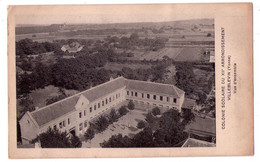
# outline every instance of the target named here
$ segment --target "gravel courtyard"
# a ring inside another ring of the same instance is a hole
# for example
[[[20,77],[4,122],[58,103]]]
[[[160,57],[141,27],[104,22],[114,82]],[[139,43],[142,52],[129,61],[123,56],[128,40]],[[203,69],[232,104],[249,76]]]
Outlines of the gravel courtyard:
[[[124,116],[123,116],[117,120],[119,121],[112,123],[114,124],[109,125],[107,129],[101,133],[95,134],[95,136],[92,140],[87,142],[85,141],[82,142],[82,147],[85,148],[93,148],[101,147],[100,144],[101,143],[108,140],[112,135],[116,135],[121,133],[124,137],[126,135],[130,137],[131,137],[135,134],[141,131],[141,129],[136,128],[137,124],[140,120],[145,120],[145,114],[147,114],[143,111],[137,110],[131,110]]]

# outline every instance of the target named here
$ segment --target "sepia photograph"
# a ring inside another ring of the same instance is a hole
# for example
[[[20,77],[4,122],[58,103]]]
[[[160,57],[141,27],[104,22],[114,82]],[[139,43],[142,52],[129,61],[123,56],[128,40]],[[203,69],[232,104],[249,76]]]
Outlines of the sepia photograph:
[[[253,112],[252,39],[252,4],[247,3],[235,4],[156,4],[72,5],[40,5],[8,6],[8,82],[9,158],[48,158],[155,157],[204,156],[254,155]]]
[[[18,16],[15,28],[16,80],[17,104],[17,148],[88,148],[155,147],[216,147],[215,94],[215,43],[214,18],[181,19],[170,21],[153,22],[153,18],[149,15],[145,17],[147,22],[128,22],[128,19],[110,22],[88,21],[88,19],[69,16],[69,18],[57,17],[56,23],[54,18],[45,17],[43,22],[41,17]],[[112,18],[118,18],[115,14]],[[76,23],[73,19],[78,19]]]

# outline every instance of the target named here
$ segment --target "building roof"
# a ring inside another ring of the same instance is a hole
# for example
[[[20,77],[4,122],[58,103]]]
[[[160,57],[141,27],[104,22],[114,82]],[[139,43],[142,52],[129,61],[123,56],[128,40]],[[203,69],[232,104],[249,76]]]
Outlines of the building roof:
[[[118,78],[111,80],[107,82],[74,95],[44,107],[34,111],[30,113],[32,117],[37,123],[40,127],[47,123],[60,117],[66,114],[76,110],[75,106],[77,103],[80,96],[81,95],[82,95],[87,98],[90,102],[92,102],[117,90],[126,86],[129,88],[134,89],[157,93],[167,94],[173,96],[179,97],[180,95],[184,93],[185,92],[181,90],[174,86],[165,84],[156,83],[140,81],[132,80],[125,79],[124,77],[118,77]]]
[[[83,95],[91,102],[116,90],[125,86],[125,82],[126,78],[120,77],[118,78],[113,80],[97,86],[69,97],[59,101],[47,106],[31,112],[31,116],[32,116],[39,126],[41,126],[64,115],[75,110],[75,106],[81,94]]]
[[[186,126],[186,130],[191,133],[196,134],[202,136],[215,136],[216,134],[216,120],[211,118],[202,118],[196,115],[195,116],[195,121]]]
[[[187,98],[185,98],[183,103],[182,108],[191,109],[195,106],[196,102],[195,100]]]
[[[182,146],[183,147],[215,147],[216,145],[216,144],[200,140],[192,138],[188,138]]]
[[[39,109],[35,111],[31,112],[31,116],[32,116],[39,126],[41,126],[47,123],[64,115],[75,110],[75,106],[79,97],[80,96],[75,96],[67,98],[64,100],[62,100],[55,103]]]
[[[184,91],[172,85],[159,83],[151,82],[147,82],[135,80],[128,80],[130,79],[126,80],[126,86],[128,89],[139,90],[147,92],[159,93],[160,94],[166,94],[175,97],[180,97],[183,93],[184,95]]]
[[[119,78],[111,80],[111,81],[105,83],[98,86],[92,88],[88,90],[83,92],[82,94],[91,102],[92,102],[100,98],[101,97],[113,92],[118,89],[122,88],[126,85],[125,84],[126,79],[122,77],[119,77]]]

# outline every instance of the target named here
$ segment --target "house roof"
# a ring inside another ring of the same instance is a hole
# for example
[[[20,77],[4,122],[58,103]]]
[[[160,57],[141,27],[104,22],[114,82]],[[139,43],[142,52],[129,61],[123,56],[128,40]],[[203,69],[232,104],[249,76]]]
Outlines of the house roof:
[[[185,98],[183,103],[182,108],[191,109],[195,106],[196,102],[195,100],[187,98]]]
[[[128,89],[139,90],[147,92],[159,93],[160,94],[166,94],[175,97],[180,97],[183,93],[184,95],[184,91],[172,85],[159,83],[151,82],[147,82],[135,80],[129,80],[129,78],[126,82],[126,86]]]
[[[188,138],[182,146],[183,147],[215,147],[216,145],[216,144],[200,140],[192,138]]]
[[[117,78],[89,89],[59,101],[47,106],[34,111],[30,113],[33,118],[37,123],[40,127],[47,123],[60,117],[66,114],[76,110],[75,106],[77,103],[80,96],[81,95],[82,95],[87,98],[90,102],[92,102],[108,94],[113,92],[118,89],[123,88],[125,85],[128,88],[140,90],[157,93],[167,94],[173,96],[179,97],[180,95],[184,93],[185,92],[181,90],[174,86],[165,84],[156,83],[140,81],[132,80],[125,79],[124,77],[119,77]]]

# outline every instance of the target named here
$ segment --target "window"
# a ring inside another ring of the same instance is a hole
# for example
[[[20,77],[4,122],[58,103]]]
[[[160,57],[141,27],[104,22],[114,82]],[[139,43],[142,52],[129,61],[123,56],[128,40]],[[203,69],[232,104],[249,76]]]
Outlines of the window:
[[[160,96],[160,100],[163,101],[163,96]]]
[[[106,104],[108,104],[108,99],[106,99]]]
[[[102,106],[104,106],[104,99],[102,102]]]
[[[144,98],[144,94],[142,92],[142,98]]]
[[[87,121],[84,121],[84,128],[88,127],[87,126]]]
[[[100,108],[100,103],[98,103],[98,108]]]
[[[84,116],[86,116],[86,110],[84,110]]]
[[[96,110],[96,105],[94,105],[94,110]]]
[[[169,97],[167,97],[167,102],[169,102]]]
[[[150,98],[150,94],[147,94],[147,98],[149,99]]]
[[[109,97],[109,102],[111,102],[111,97]]]
[[[53,128],[55,131],[57,128],[57,126],[55,124]]]
[[[131,91],[131,96],[133,96],[133,91]]]
[[[70,125],[70,119],[68,117],[68,125]]]
[[[117,100],[118,96],[116,93],[116,98]]]
[[[90,107],[90,114],[92,111],[92,107]]]
[[[79,130],[81,131],[83,128],[83,124],[81,122],[79,125]]]
[[[65,125],[65,121],[61,122],[63,123],[63,127],[67,126]]]
[[[83,117],[82,116],[81,111],[79,114],[79,118]]]
[[[156,95],[153,95],[153,99],[156,100]]]
[[[177,101],[176,97],[175,99],[174,97],[174,103],[178,102]]]
[[[127,91],[127,95],[129,96],[129,91]]]
[[[138,95],[136,91],[135,94],[136,98]]]
[[[59,123],[59,128],[62,128],[62,122]]]

